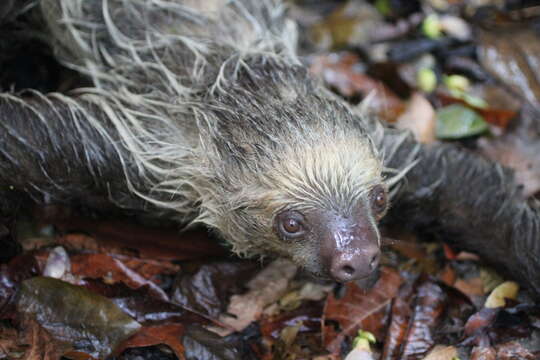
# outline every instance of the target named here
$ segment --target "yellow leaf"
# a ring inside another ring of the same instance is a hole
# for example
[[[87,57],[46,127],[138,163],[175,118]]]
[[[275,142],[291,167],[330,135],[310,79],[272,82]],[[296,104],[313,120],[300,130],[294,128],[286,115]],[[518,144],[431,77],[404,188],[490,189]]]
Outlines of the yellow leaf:
[[[505,305],[505,299],[511,299],[515,300],[517,296],[519,290],[519,286],[516,282],[510,281],[506,281],[501,284],[494,289],[488,297],[485,304],[485,308],[492,308],[501,307]]]

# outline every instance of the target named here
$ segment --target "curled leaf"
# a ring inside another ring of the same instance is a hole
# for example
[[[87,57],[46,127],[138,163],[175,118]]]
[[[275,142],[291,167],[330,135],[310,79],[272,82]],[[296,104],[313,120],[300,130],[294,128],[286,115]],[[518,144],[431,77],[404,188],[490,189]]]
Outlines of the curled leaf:
[[[519,286],[516,282],[510,281],[506,281],[495,288],[491,293],[486,300],[485,307],[490,308],[504,307],[506,303],[506,299],[516,299],[519,290]]]

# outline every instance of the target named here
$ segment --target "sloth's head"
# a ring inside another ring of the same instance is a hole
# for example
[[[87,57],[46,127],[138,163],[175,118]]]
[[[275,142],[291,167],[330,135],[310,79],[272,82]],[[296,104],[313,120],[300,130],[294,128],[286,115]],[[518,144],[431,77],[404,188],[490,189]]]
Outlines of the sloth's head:
[[[380,253],[380,236],[377,223],[386,213],[388,206],[387,189],[381,175],[382,166],[368,139],[355,132],[350,132],[346,138],[338,136],[313,143],[291,144],[272,154],[272,160],[267,159],[252,167],[241,169],[231,166],[223,173],[215,193],[217,201],[206,208],[206,222],[219,230],[239,254],[260,255],[276,254],[290,258],[298,265],[318,276],[342,282],[368,277],[378,266]]]
[[[382,174],[382,162],[360,119],[356,117],[341,103],[319,93],[304,74],[282,75],[275,71],[271,73],[261,72],[259,81],[253,76],[243,79],[241,84],[221,93],[211,116],[205,113],[205,122],[208,126],[201,136],[203,149],[201,163],[206,179],[201,195],[201,213],[199,220],[218,230],[232,246],[233,251],[242,255],[262,255],[275,254],[287,257],[314,274],[342,282],[368,277],[377,268],[380,252],[380,236],[377,224],[388,208],[387,189]]]
[[[377,224],[387,211],[388,203],[387,188],[382,176],[382,162],[360,121],[352,116],[347,109],[333,102],[311,96],[310,111],[284,105],[278,108],[259,109],[259,114],[284,119],[278,122],[265,119],[239,119],[229,116],[226,125],[214,129],[213,146],[208,146],[205,152],[206,162],[214,175],[208,180],[210,190],[203,190],[210,195],[202,199],[202,211],[200,220],[217,229],[231,245],[235,252],[246,256],[275,254],[287,257],[308,271],[318,276],[344,282],[368,277],[378,266],[380,254],[380,236]]]

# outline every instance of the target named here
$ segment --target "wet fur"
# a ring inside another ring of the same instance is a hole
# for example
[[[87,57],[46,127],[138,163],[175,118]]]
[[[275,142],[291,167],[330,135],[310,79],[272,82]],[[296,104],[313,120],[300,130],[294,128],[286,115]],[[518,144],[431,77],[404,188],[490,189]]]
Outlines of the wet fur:
[[[19,141],[25,135],[15,134],[20,119],[6,121],[4,174],[23,169],[39,169],[33,177],[20,171],[23,178],[18,181],[6,178],[2,181],[49,201],[89,190],[104,192],[117,205],[129,208],[135,204],[126,194],[126,188],[148,203],[151,209],[172,209],[182,223],[202,223],[218,231],[232,246],[232,250],[242,255],[280,254],[291,257],[314,273],[321,273],[317,243],[285,244],[274,234],[273,225],[275,214],[285,209],[324,209],[348,216],[356,205],[366,202],[369,189],[384,179],[382,161],[361,117],[355,116],[345,104],[330,96],[301,66],[294,53],[296,35],[294,24],[284,17],[282,3],[271,1],[208,2],[209,8],[190,8],[189,2],[136,0],[70,1],[42,0],[41,8],[55,40],[52,45],[64,64],[90,77],[96,87],[78,90],[66,96],[58,94],[41,95],[34,93],[30,102],[3,94],[6,105],[15,104],[37,124],[51,122],[47,157],[52,165],[42,165],[43,157],[38,155],[22,168],[12,156],[18,151],[26,152],[39,147],[38,142]],[[67,183],[74,178],[61,173],[61,169],[81,166],[80,177],[90,175],[91,184],[74,191]],[[67,156],[55,147],[68,145],[73,154]],[[65,126],[72,130],[61,134],[67,141],[56,137],[56,132]]]
[[[296,34],[293,24],[284,17],[281,3],[269,0],[212,1],[203,9],[197,1],[127,0],[90,1],[74,0],[42,0],[43,15],[55,40],[52,44],[63,63],[91,78],[95,87],[77,90],[69,94],[32,94],[23,98],[10,94],[0,95],[0,184],[6,194],[18,189],[43,202],[96,201],[89,193],[125,208],[151,211],[172,210],[181,223],[203,223],[219,232],[239,254],[248,255],[275,253],[288,256],[314,273],[321,273],[317,243],[285,244],[276,237],[271,224],[275,213],[285,208],[334,210],[346,216],[353,205],[367,206],[367,193],[372,186],[383,181],[389,187],[395,204],[387,221],[409,222],[412,227],[430,230],[501,265],[540,294],[539,271],[538,211],[521,201],[511,175],[496,165],[449,146],[420,147],[407,133],[385,128],[362,109],[352,110],[321,87],[300,64],[294,53]],[[504,231],[491,225],[493,221],[503,224]]]

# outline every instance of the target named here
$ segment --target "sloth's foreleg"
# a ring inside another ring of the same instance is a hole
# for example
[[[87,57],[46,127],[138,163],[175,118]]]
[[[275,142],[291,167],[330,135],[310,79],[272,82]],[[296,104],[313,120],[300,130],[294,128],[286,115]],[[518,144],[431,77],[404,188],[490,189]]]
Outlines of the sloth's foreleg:
[[[540,220],[539,211],[535,204],[524,202],[511,171],[465,150],[446,144],[440,145],[420,146],[409,138],[401,144],[394,156],[390,160],[389,167],[400,167],[402,161],[410,156],[411,149],[418,148],[418,163],[406,174],[402,186],[395,199],[388,220],[406,225],[416,230],[427,231],[460,248],[475,252],[487,261],[530,288],[536,295],[540,297]],[[396,137],[391,134],[383,139],[386,146],[391,147]]]
[[[477,253],[484,259],[505,271],[540,295],[540,220],[537,208],[523,201],[518,187],[509,171],[473,154],[450,145],[420,146],[409,138],[404,139],[403,134],[387,131],[380,140],[387,156],[386,166],[390,168],[404,168],[414,154],[418,162],[404,177],[387,220],[407,225],[416,230],[430,231],[452,244]],[[29,194],[41,202],[68,202],[79,201],[91,206],[99,206],[95,199],[100,198],[120,206],[136,209],[143,209],[144,203],[131,190],[144,190],[148,185],[138,172],[136,165],[130,163],[131,156],[118,133],[100,108],[95,103],[54,95],[46,97],[38,95],[25,99],[5,94],[0,96],[0,194],[18,190]]]
[[[130,192],[126,183],[125,171],[130,171],[129,157],[125,154],[117,133],[107,123],[106,118],[96,105],[80,100],[69,98],[59,94],[46,97],[38,94],[25,98],[3,93],[0,97],[0,192],[4,194],[0,201],[4,202],[2,207],[7,209],[6,198],[10,193],[21,192],[28,194],[39,202],[72,202],[76,201],[94,203],[98,206],[107,202],[134,208],[141,206],[141,201]],[[101,129],[90,123],[89,118],[94,119],[93,124],[101,124]]]

